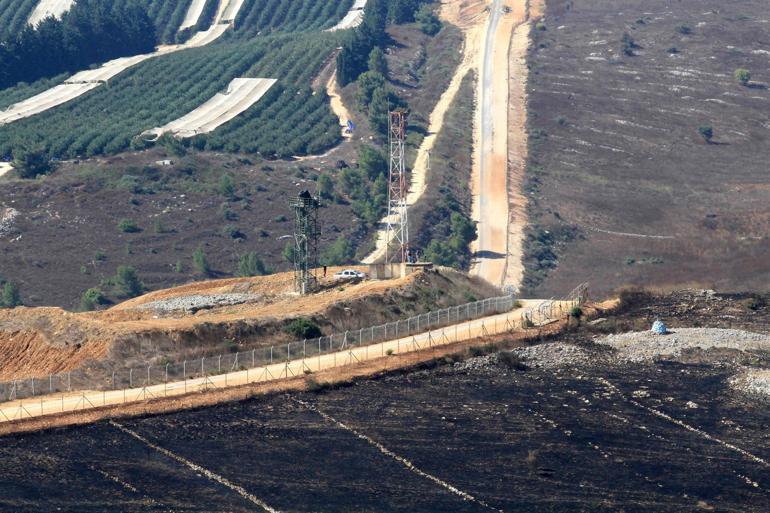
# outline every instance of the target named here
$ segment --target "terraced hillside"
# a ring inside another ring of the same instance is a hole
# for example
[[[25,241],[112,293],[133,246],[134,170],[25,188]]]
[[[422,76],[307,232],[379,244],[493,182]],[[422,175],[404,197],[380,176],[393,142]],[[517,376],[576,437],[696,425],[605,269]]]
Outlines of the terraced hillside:
[[[167,123],[191,111],[219,92],[235,77],[275,78],[279,81],[264,98],[234,121],[211,134],[192,141],[196,148],[248,152],[280,157],[317,152],[339,141],[338,122],[329,109],[328,99],[324,94],[314,95],[310,87],[312,78],[339,43],[341,35],[318,32],[253,37],[236,29],[232,37],[212,47],[185,51],[144,62],[110,80],[109,87],[99,88],[77,99],[38,115],[12,123],[0,131],[0,154],[9,155],[26,141],[42,139],[52,157],[67,158],[119,152],[142,142],[136,137],[144,131]],[[282,15],[271,11],[274,17],[264,20],[265,26],[278,31],[289,31],[291,26],[298,26],[311,15],[326,16],[317,20],[319,27],[332,25],[341,18],[351,2],[336,3],[329,0],[312,4],[322,10],[295,9]],[[19,98],[12,88],[3,92],[0,97]],[[20,88],[35,89],[35,84]]]
[[[767,1],[749,0],[727,3],[716,0],[604,0],[580,1],[548,0],[547,26],[535,31],[536,43],[532,51],[529,93],[531,147],[527,193],[533,202],[526,285],[531,292],[548,297],[578,280],[590,280],[598,294],[628,283],[663,286],[693,282],[706,288],[763,290],[770,287],[770,194],[766,164],[770,157],[768,138],[770,28]],[[738,68],[750,69],[754,77],[744,86],[733,75]],[[714,138],[708,143],[698,130],[711,125]]]
[[[260,35],[267,35],[274,32],[285,32],[316,31],[330,27],[343,18],[353,4],[353,0],[342,0],[335,2],[311,0],[296,0],[289,2],[278,0],[246,0],[235,21],[236,35],[240,38],[250,38]]]

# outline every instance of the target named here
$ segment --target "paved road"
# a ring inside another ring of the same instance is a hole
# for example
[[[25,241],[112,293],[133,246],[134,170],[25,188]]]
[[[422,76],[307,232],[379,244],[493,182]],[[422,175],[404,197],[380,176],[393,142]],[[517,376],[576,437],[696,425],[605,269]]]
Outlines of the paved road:
[[[108,391],[81,391],[37,397],[0,404],[0,423],[18,419],[114,405],[139,402],[149,399],[174,396],[214,389],[289,378],[302,375],[306,369],[314,372],[375,359],[389,354],[396,355],[470,339],[522,329],[522,316],[526,311],[533,314],[535,323],[549,322],[548,318],[538,314],[538,308],[545,302],[541,300],[523,301],[522,309],[465,322],[416,335],[321,355],[305,359],[297,359],[246,370],[138,388]],[[565,303],[561,303],[562,308],[557,313],[568,311]],[[560,303],[555,303],[557,310]]]

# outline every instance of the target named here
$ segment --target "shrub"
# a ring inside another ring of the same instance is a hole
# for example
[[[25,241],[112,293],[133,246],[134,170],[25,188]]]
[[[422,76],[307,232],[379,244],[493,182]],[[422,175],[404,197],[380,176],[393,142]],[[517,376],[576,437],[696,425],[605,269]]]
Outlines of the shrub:
[[[767,304],[766,298],[761,295],[757,294],[753,294],[746,302],[746,307],[750,310],[757,311],[765,307]]]
[[[140,231],[140,228],[136,225],[134,221],[125,218],[120,220],[118,224],[118,228],[121,232],[128,233],[136,233]]]
[[[688,35],[692,33],[692,28],[687,25],[682,24],[676,27],[677,32],[683,35]]]
[[[369,71],[377,72],[383,75],[383,76],[387,75],[387,62],[384,53],[380,47],[376,47],[369,53],[368,63],[368,67]]]
[[[113,281],[115,293],[120,296],[129,298],[138,296],[143,293],[145,289],[144,285],[139,278],[137,274],[136,269],[130,266],[122,265],[118,267],[116,275],[111,281]]]
[[[708,145],[712,142],[713,136],[713,128],[709,125],[705,125],[699,127],[698,131],[700,135]]]
[[[106,254],[101,250],[97,250],[94,255],[94,260],[99,261],[105,261],[107,258]]]
[[[742,68],[738,68],[734,73],[735,78],[741,85],[746,86],[748,85],[751,79],[751,73],[749,70]]]
[[[3,286],[2,300],[2,304],[0,306],[7,308],[13,308],[22,305],[22,301],[20,296],[20,292],[18,286],[14,283],[10,281],[6,281]]]
[[[241,232],[239,228],[233,225],[226,225],[222,230],[223,235],[230,238],[235,239],[246,239],[245,233]]]
[[[521,357],[517,354],[511,351],[504,351],[499,354],[499,362],[506,367],[514,370],[525,371],[529,369],[529,367]]]
[[[431,5],[429,4],[423,4],[417,11],[415,14],[415,19],[421,31],[426,34],[432,36],[438,33],[441,28],[441,23],[439,19],[435,14]]]
[[[571,308],[569,312],[569,316],[573,318],[578,320],[581,319],[584,313],[582,309],[579,306],[575,306]]]
[[[316,323],[309,319],[303,318],[297,318],[288,323],[284,328],[284,331],[299,339],[310,339],[322,336],[321,328]]]
[[[20,178],[25,179],[32,179],[38,176],[47,174],[53,171],[54,167],[50,160],[46,151],[41,148],[30,149],[26,147],[21,147],[13,152],[14,159],[13,165]]]
[[[90,288],[82,294],[80,301],[80,311],[90,311],[95,310],[99,305],[107,304],[107,299],[103,293],[99,288]]]
[[[385,352],[386,355],[388,356],[392,356],[394,354],[394,350],[392,349],[387,349]]]
[[[260,276],[268,273],[263,261],[257,256],[256,252],[251,251],[241,256],[238,263],[238,275],[243,277]]]
[[[233,182],[232,178],[229,174],[225,174],[220,177],[218,188],[220,194],[229,200],[235,199],[235,186]]]
[[[331,200],[334,196],[334,183],[331,177],[328,174],[324,173],[319,176],[317,183],[318,191],[319,196],[323,199]]]
[[[626,32],[624,32],[621,41],[621,48],[623,53],[628,56],[634,56],[634,49],[638,47],[633,38]]]
[[[211,270],[210,265],[203,249],[199,246],[193,253],[192,257],[193,263],[195,269],[198,273],[206,275],[210,274]]]

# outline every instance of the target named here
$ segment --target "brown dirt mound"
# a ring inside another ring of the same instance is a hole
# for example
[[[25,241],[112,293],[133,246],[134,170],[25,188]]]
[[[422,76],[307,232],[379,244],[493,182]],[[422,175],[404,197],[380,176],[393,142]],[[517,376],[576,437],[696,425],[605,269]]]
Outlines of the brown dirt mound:
[[[398,280],[346,283],[327,278],[321,280],[322,291],[308,296],[298,296],[292,293],[292,272],[263,277],[213,280],[155,292],[133,299],[103,312],[71,313],[58,308],[20,308],[0,311],[0,380],[38,377],[82,367],[88,362],[115,368],[147,361],[172,360],[232,350],[235,345],[240,350],[285,343],[291,336],[282,330],[288,320],[301,317],[312,319],[327,334],[379,324],[410,315],[495,295],[497,290],[453,270],[418,273]],[[155,301],[204,294],[223,294],[248,292],[259,299],[241,305],[218,307],[191,313],[181,311],[163,315],[151,309],[136,309]],[[329,277],[340,268],[329,268]]]

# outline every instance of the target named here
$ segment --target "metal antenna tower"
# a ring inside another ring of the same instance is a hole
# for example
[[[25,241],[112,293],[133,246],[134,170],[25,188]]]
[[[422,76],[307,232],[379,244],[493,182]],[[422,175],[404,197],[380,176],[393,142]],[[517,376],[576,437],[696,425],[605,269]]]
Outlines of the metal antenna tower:
[[[319,199],[306,190],[298,194],[296,200],[290,204],[295,213],[294,248],[293,254],[295,277],[295,291],[301,294],[306,294],[313,291],[319,285],[315,272],[318,262],[318,240],[320,232],[318,228],[318,209],[320,205]]]
[[[390,155],[388,201],[387,230],[386,234],[388,243],[385,252],[385,262],[408,262],[409,242],[407,208],[407,200],[408,186],[406,174],[404,151],[407,121],[407,113],[403,108],[389,112],[389,141]],[[391,253],[390,248],[392,244],[395,250]]]

